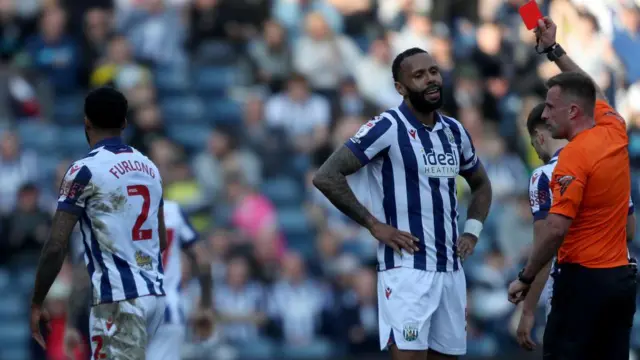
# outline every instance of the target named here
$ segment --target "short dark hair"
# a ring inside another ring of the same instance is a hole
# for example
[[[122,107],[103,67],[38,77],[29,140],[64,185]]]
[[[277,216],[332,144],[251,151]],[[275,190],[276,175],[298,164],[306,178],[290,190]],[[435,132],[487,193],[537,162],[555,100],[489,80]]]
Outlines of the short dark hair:
[[[584,102],[585,110],[588,114],[593,115],[596,98],[596,86],[592,79],[588,76],[579,72],[564,72],[550,78],[547,82],[547,87],[550,89],[555,86],[560,87],[562,91],[571,95],[583,101]]]
[[[533,134],[538,127],[545,126],[546,122],[542,118],[542,114],[545,107],[545,103],[540,103],[534,107],[531,111],[528,116],[526,125],[528,130],[529,134]]]
[[[86,96],[85,100],[84,109],[85,115],[88,119],[96,128],[105,129],[121,129],[125,124],[128,111],[128,103],[125,96],[120,92],[114,88],[105,86],[93,90]]]
[[[403,61],[407,58],[417,54],[424,53],[428,52],[418,47],[414,47],[404,51],[397,55],[393,61],[392,66],[392,75],[394,81],[398,81],[400,69]]]

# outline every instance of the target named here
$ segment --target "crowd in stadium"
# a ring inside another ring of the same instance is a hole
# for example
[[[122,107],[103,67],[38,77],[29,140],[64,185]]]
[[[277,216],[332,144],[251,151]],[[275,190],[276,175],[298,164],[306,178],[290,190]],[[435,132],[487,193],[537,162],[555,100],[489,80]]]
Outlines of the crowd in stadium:
[[[526,132],[526,114],[545,97],[544,81],[560,71],[535,51],[535,36],[523,26],[518,11],[518,0],[0,0],[0,299],[0,359],[63,359],[62,341],[66,298],[71,285],[72,264],[82,260],[79,246],[48,296],[47,306],[54,317],[46,356],[30,341],[27,310],[38,254],[47,236],[61,180],[71,161],[88,152],[83,125],[83,99],[88,89],[110,84],[126,94],[130,108],[126,141],[156,162],[167,185],[165,197],[181,203],[209,250],[217,318],[214,334],[203,338],[197,325],[189,336],[184,358],[327,358],[378,353],[375,242],[368,232],[342,215],[310,182],[315,169],[368,119],[401,102],[390,73],[393,57],[409,47],[422,47],[436,59],[443,75],[444,113],[457,118],[468,130],[493,185],[493,206],[474,255],[465,261],[469,300],[468,355],[488,358],[518,351],[514,337],[520,309],[507,302],[506,288],[527,258],[533,237],[528,191],[530,171],[540,165]],[[568,54],[605,89],[611,102],[627,121],[632,174],[632,197],[637,205],[640,199],[640,0],[555,0],[538,2],[559,26],[559,37]],[[184,298],[187,315],[197,300],[198,285],[185,258]],[[640,314],[636,314],[631,348],[640,351]],[[461,215],[469,190],[459,181]],[[630,251],[640,257],[640,236],[636,236]],[[544,314],[541,310],[539,328],[544,328]]]

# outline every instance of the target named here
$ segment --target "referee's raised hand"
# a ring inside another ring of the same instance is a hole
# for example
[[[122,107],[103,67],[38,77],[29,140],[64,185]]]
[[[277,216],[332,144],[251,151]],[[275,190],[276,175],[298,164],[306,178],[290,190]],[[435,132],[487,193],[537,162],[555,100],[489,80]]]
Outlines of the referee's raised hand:
[[[535,30],[536,38],[538,42],[538,45],[542,51],[542,49],[546,49],[557,43],[556,42],[556,38],[557,26],[548,16],[538,20],[538,25]]]
[[[397,253],[401,255],[401,250],[403,249],[411,254],[419,250],[418,243],[419,239],[407,232],[399,230],[392,226],[379,222],[370,227],[371,234],[379,241],[389,246]]]

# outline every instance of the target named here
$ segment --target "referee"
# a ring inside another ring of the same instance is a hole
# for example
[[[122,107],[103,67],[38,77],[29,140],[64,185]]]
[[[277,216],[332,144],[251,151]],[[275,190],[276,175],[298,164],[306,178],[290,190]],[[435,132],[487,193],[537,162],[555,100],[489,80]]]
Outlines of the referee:
[[[539,21],[537,30],[538,48],[563,71],[548,81],[548,91],[542,116],[554,138],[570,140],[561,152],[552,177],[553,204],[545,222],[544,230],[535,235],[533,251],[526,266],[509,288],[509,300],[514,303],[522,302],[537,273],[557,252],[558,268],[555,278],[551,308],[544,337],[544,360],[628,360],[630,335],[635,310],[636,282],[636,268],[630,264],[626,241],[626,225],[630,192],[630,174],[627,136],[625,122],[607,102],[604,95],[587,74],[578,67],[555,41],[556,26],[549,18]]]

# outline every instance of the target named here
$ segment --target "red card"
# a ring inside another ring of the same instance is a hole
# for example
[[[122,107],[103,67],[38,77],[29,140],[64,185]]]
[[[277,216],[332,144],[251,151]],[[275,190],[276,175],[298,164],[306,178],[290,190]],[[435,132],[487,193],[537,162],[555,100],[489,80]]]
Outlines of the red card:
[[[544,18],[535,0],[531,0],[519,8],[519,12],[522,18],[524,23],[528,30],[531,30],[537,27],[538,20]]]

